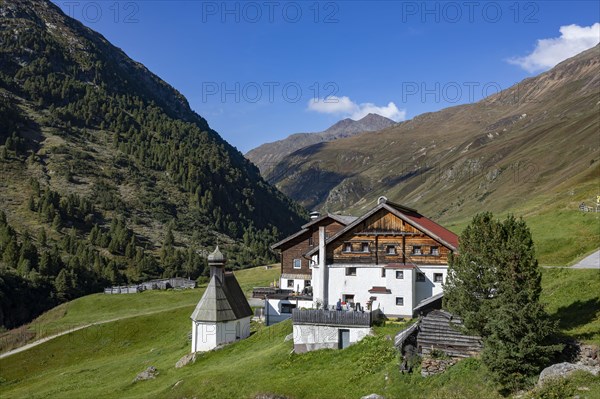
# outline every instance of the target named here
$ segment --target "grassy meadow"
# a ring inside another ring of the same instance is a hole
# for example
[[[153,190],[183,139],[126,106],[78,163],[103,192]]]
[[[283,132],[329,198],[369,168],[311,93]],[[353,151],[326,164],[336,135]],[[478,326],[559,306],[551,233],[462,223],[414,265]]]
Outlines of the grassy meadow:
[[[45,314],[36,321],[39,325],[52,326],[57,329],[104,320],[118,319],[67,334],[31,349],[0,360],[0,398],[69,398],[73,397],[170,398],[252,398],[260,393],[276,393],[295,398],[357,398],[375,392],[390,398],[478,398],[499,398],[486,375],[485,369],[476,358],[462,361],[444,374],[424,379],[419,374],[401,375],[398,371],[398,355],[388,337],[403,328],[403,323],[391,323],[375,329],[376,335],[342,351],[326,350],[298,355],[292,353],[292,342],[283,340],[291,331],[291,322],[285,322],[271,327],[253,326],[253,335],[248,339],[200,356],[196,363],[180,369],[174,367],[176,362],[189,351],[190,313],[203,292],[203,288],[186,291],[150,292],[128,295],[94,295],[81,298]],[[560,327],[564,334],[590,342],[600,343],[600,310],[597,293],[600,289],[600,273],[591,270],[545,269],[543,273],[543,300],[551,314],[561,320]],[[277,277],[278,268],[266,269],[262,267],[235,272],[245,292],[253,285],[265,285]],[[600,377],[578,376],[577,385],[589,388],[584,394],[589,398],[600,397]],[[134,376],[149,366],[154,366],[161,372],[155,380],[133,383]]]

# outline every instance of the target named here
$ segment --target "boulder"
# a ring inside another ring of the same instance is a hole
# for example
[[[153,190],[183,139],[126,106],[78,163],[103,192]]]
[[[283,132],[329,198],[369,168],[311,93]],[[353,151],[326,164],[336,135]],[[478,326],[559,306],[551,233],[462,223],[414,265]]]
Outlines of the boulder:
[[[374,393],[371,394],[366,396],[361,397],[361,399],[386,399],[382,396]]]
[[[576,364],[564,362],[562,363],[554,364],[544,369],[540,374],[538,382],[538,385],[541,386],[547,381],[551,379],[557,378],[561,378],[566,377],[576,371],[580,370],[585,371],[591,373],[595,376],[600,375],[600,367],[596,366],[589,366],[581,364]]]
[[[145,370],[141,372],[135,377],[134,382],[147,380],[156,378],[156,377],[159,373],[157,369],[153,366],[150,366]]]
[[[281,395],[269,393],[260,393],[255,396],[254,399],[289,399],[286,397]]]
[[[176,368],[180,368],[185,366],[191,363],[194,363],[196,359],[196,352],[192,353],[189,353],[184,356],[178,361],[177,362],[175,366]]]

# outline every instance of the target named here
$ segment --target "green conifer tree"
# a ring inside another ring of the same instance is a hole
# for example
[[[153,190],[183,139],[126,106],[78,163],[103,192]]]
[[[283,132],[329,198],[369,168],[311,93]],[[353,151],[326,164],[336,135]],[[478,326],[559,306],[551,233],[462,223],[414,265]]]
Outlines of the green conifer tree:
[[[482,358],[493,378],[507,392],[523,388],[530,377],[546,365],[561,347],[555,344],[556,324],[550,320],[539,301],[541,290],[541,278],[531,234],[524,221],[510,216],[503,222],[494,219],[492,213],[483,213],[475,216],[471,223],[463,232],[460,238],[459,255],[450,257],[447,282],[444,286],[444,307],[463,318],[467,331],[482,336],[484,344]]]

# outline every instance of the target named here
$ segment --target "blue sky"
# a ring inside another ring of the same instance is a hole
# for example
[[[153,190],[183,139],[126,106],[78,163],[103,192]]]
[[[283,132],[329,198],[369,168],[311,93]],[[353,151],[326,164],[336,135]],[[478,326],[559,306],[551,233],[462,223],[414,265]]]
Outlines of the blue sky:
[[[110,1],[53,1],[64,11],[100,33],[134,59],[142,63],[185,95],[193,109],[208,120],[209,124],[233,145],[244,152],[263,143],[283,138],[292,133],[319,131],[346,117],[358,118],[369,112],[376,112],[397,120],[409,119],[421,113],[478,100],[549,68],[557,62],[600,41],[600,7],[597,1],[544,2],[488,1],[427,2],[397,1],[256,1],[232,2],[210,1]]]

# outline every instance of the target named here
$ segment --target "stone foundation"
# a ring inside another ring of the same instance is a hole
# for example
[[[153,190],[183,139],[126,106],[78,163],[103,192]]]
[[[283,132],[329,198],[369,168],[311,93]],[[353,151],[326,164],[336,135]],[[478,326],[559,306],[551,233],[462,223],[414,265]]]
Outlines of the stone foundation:
[[[428,357],[423,359],[421,363],[421,375],[424,377],[444,373],[448,368],[457,363],[457,359],[437,359]]]

